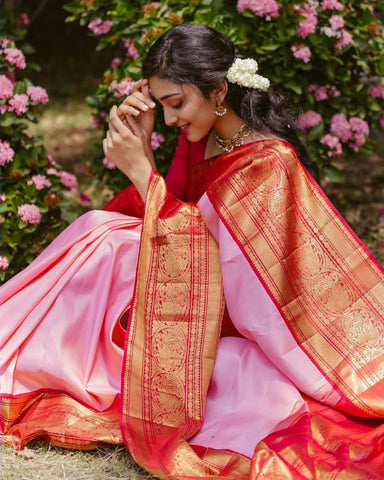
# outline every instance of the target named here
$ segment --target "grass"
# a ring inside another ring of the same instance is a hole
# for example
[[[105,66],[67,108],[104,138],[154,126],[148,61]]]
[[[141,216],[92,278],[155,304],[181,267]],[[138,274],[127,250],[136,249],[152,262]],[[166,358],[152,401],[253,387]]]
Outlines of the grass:
[[[8,480],[117,480],[121,479],[130,480],[150,480],[155,478],[137,466],[123,446],[108,446],[90,451],[73,451],[55,447],[45,443],[37,442],[19,451],[7,446],[1,446],[1,480]]]

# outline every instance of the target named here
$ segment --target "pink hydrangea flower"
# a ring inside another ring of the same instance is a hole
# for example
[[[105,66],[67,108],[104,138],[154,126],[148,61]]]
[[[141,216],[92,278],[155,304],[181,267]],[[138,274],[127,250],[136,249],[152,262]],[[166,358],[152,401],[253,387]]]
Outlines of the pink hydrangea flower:
[[[334,29],[335,31],[339,30],[343,28],[345,24],[345,22],[344,18],[340,15],[333,15],[329,18],[329,22],[333,31]]]
[[[127,58],[139,58],[139,55],[137,50],[131,38],[124,41],[124,46],[127,50]]]
[[[59,171],[56,175],[60,177],[61,182],[64,186],[68,188],[72,191],[77,191],[78,183],[75,175],[65,171]]]
[[[5,37],[1,39],[1,41],[0,45],[2,49],[3,49],[7,48],[10,44],[11,43],[9,39],[6,37]]]
[[[11,98],[13,94],[13,90],[14,86],[10,79],[6,76],[4,75],[0,75],[0,99],[7,99]]]
[[[342,146],[339,140],[339,138],[328,133],[320,140],[320,143],[324,144],[326,146],[330,149],[326,154],[330,157],[334,157],[338,156],[342,154]]]
[[[27,112],[28,110],[29,97],[25,94],[15,94],[9,101],[9,111],[15,112],[18,116],[21,116],[22,114]]]
[[[22,22],[25,26],[29,24],[29,18],[27,13],[24,12],[20,14],[20,18]]]
[[[368,91],[369,94],[376,98],[384,98],[384,85],[379,84],[377,85],[371,85]]]
[[[308,46],[298,45],[293,45],[291,48],[292,53],[293,51],[293,56],[298,60],[302,61],[307,64],[310,60],[311,56],[311,51]]]
[[[5,202],[7,200],[7,196],[3,193],[1,193],[0,196],[0,200],[1,202]]]
[[[351,117],[349,121],[349,123],[353,132],[364,135],[369,135],[370,130],[369,127],[368,123],[366,121],[359,117]]]
[[[47,169],[46,172],[47,175],[54,175],[58,176],[59,172],[54,168],[51,167]]]
[[[122,62],[120,58],[116,57],[112,60],[110,67],[111,66],[112,69],[114,69],[118,68],[121,64]]]
[[[152,132],[151,139],[151,146],[152,150],[157,150],[161,145],[164,141],[164,137],[162,135],[155,132]]]
[[[32,102],[45,104],[49,101],[49,97],[47,91],[43,88],[39,86],[29,86],[27,90],[27,94],[28,94]]]
[[[335,98],[339,96],[340,96],[340,91],[337,90],[335,86],[331,85],[327,85],[321,86],[312,84],[308,88],[308,92],[313,92],[315,97],[316,101],[320,101],[325,100],[329,98]]]
[[[119,83],[115,81],[112,81],[109,87],[109,91],[111,91],[115,90],[114,94],[115,95],[113,96],[118,98],[123,96],[127,96],[131,94],[133,90],[134,82],[130,77],[125,77],[127,78],[122,79]]]
[[[344,10],[344,6],[337,0],[322,0],[321,5],[322,9],[325,10],[333,10],[342,11]]]
[[[88,28],[96,35],[100,35],[105,34],[109,32],[113,24],[113,22],[109,20],[104,21],[99,17],[92,21],[88,24]]]
[[[5,48],[4,51],[5,56],[7,61],[12,65],[19,69],[25,69],[26,67],[26,62],[25,57],[23,53],[20,49],[14,48]]]
[[[108,169],[115,169],[116,167],[114,163],[109,159],[106,157],[104,157],[103,162],[104,166]]]
[[[14,151],[11,147],[9,143],[6,141],[1,141],[0,139],[0,166],[4,166],[5,164],[10,162],[13,160],[14,156]]]
[[[23,222],[38,225],[41,221],[41,217],[42,219],[41,213],[39,209],[36,205],[30,204],[25,204],[23,205],[18,207],[18,215],[21,219]]]
[[[27,182],[29,186],[30,185],[35,184],[37,190],[40,190],[44,188],[49,188],[51,187],[51,183],[47,178],[45,175],[33,175],[29,181]]]
[[[306,130],[311,128],[319,124],[322,120],[322,118],[320,114],[314,111],[310,110],[310,111],[305,112],[300,115],[299,116],[297,120],[297,126],[299,129]]]
[[[352,44],[354,43],[353,38],[351,34],[345,30],[342,30],[341,36],[340,40],[336,43],[335,47],[339,49],[340,49],[350,44]]]
[[[0,269],[4,270],[8,269],[9,265],[8,259],[4,256],[0,256]]]
[[[309,34],[314,33],[315,33],[318,20],[316,13],[311,11],[307,11],[309,12],[304,12],[302,13],[303,17],[305,14],[306,18],[306,19],[299,22],[299,26],[297,32],[297,36],[300,38],[306,38]]]
[[[265,17],[267,21],[279,15],[279,4],[274,0],[238,0],[237,7],[237,12],[242,13],[246,8],[253,12],[256,16]]]
[[[339,138],[342,142],[346,142],[351,139],[352,134],[351,129],[350,123],[349,123],[347,118],[344,113],[340,113],[332,116],[330,126],[330,130],[331,134]]]

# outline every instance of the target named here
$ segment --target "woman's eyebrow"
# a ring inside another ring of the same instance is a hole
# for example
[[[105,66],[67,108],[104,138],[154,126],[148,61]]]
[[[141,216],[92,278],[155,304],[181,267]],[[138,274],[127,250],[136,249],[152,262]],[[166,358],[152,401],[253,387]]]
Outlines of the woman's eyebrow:
[[[178,93],[170,93],[165,95],[160,98],[160,101],[162,101],[174,96],[179,95],[180,95],[180,92],[176,92]]]

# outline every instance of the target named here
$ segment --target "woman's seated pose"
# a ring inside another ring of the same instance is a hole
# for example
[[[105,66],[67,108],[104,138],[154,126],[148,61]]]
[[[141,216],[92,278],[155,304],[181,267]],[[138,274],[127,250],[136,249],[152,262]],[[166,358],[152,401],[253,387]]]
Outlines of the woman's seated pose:
[[[256,60],[240,58],[231,40],[206,26],[186,24],[172,28],[153,44],[143,65],[143,80],[136,83],[134,93],[110,112],[109,130],[103,144],[106,155],[133,183],[111,200],[102,211],[91,211],[76,220],[27,268],[1,287],[0,357],[2,441],[20,448],[39,436],[59,446],[88,449],[105,442],[125,445],[137,463],[158,477],[177,479],[384,479],[384,271],[330,203],[306,170],[307,150],[295,131],[295,121],[281,96],[258,74]],[[149,140],[153,129],[155,101],[163,107],[166,125],[180,128],[179,142],[165,181],[156,171]]]

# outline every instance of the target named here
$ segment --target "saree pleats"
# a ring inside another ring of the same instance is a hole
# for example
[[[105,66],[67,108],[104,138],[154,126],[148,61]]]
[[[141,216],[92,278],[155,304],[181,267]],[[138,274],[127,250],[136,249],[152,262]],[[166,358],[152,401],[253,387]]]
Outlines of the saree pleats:
[[[224,307],[221,276],[217,245],[209,233],[196,205],[181,203],[167,193],[164,180],[156,174],[152,179],[148,190],[134,300],[129,321],[127,344],[123,367],[121,426],[127,448],[138,463],[152,473],[161,477],[181,478],[246,478],[248,460],[234,453],[205,451],[200,458],[186,440],[199,430],[203,419],[204,401],[213,367],[219,336]]]

